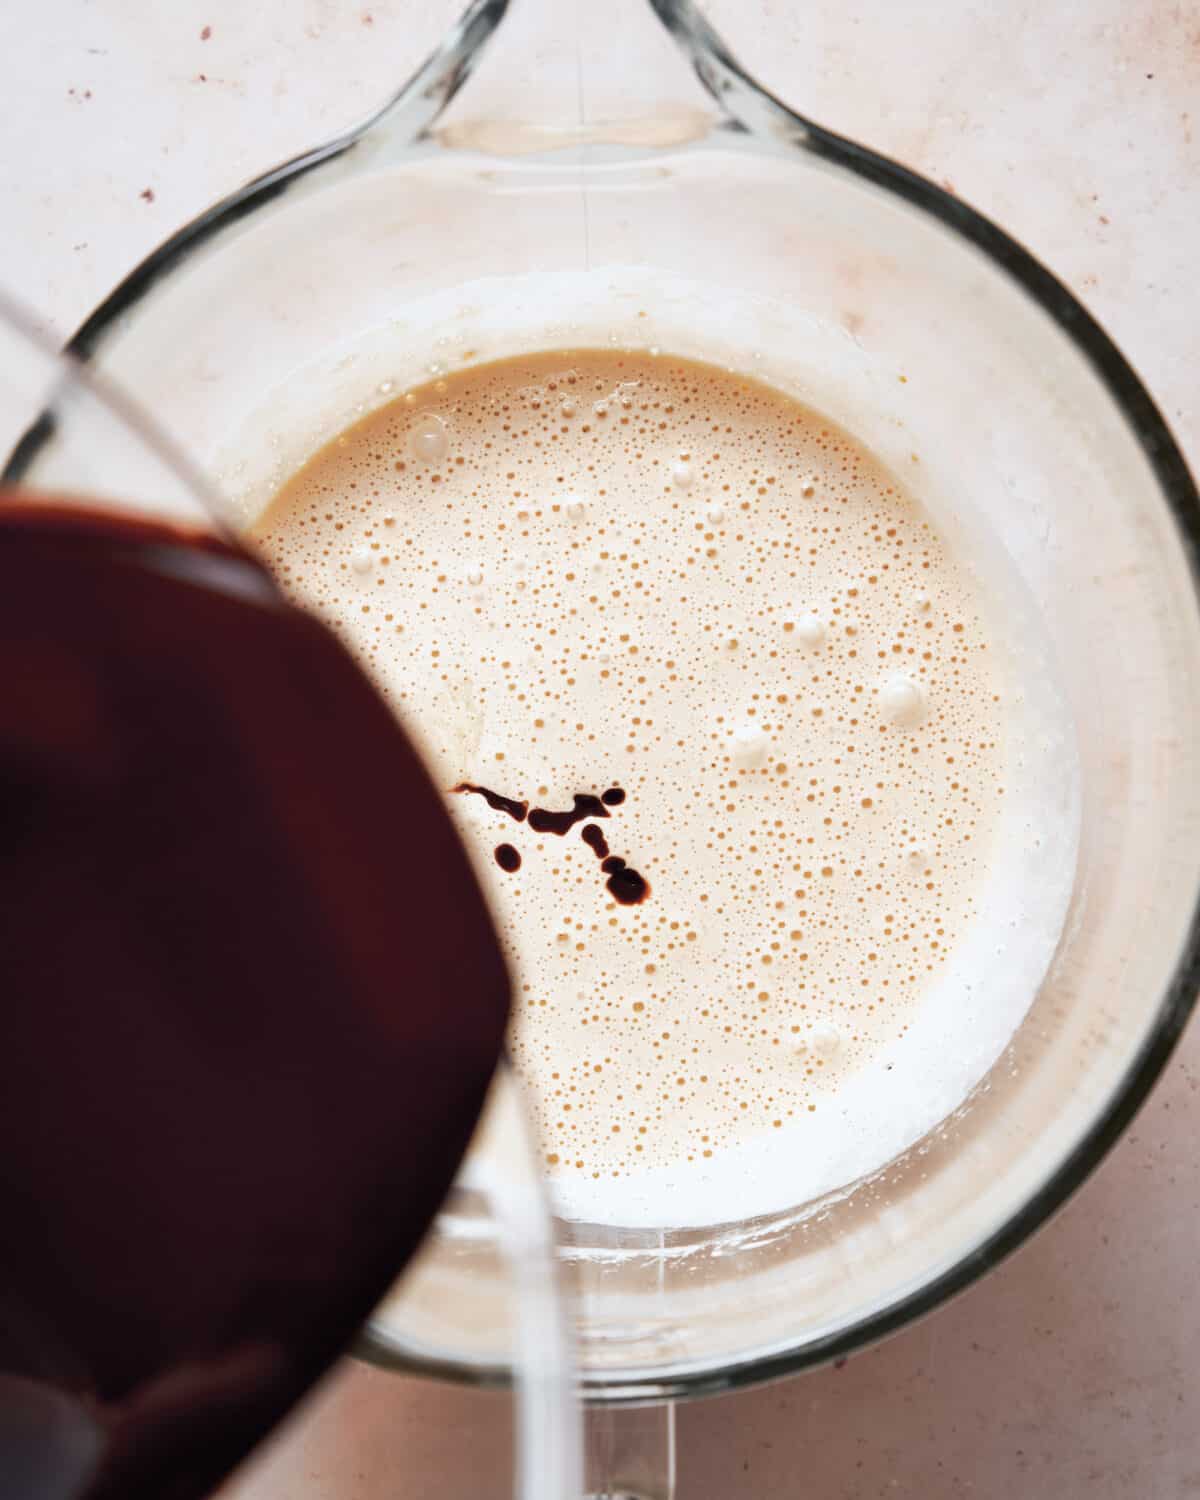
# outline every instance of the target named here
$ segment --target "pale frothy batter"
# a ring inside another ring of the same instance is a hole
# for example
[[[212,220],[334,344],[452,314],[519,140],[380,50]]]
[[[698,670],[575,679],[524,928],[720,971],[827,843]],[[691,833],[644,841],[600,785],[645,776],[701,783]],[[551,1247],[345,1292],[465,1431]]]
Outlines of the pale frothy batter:
[[[534,1099],[547,1168],[573,1212],[620,1221],[655,1222],[722,1219],[792,1202],[878,1167],[963,1098],[1021,1019],[1053,941],[1054,913],[1031,933],[1025,958],[1013,961],[1012,910],[993,901],[995,869],[1035,834],[1062,837],[1064,903],[1074,848],[1069,828],[1047,828],[1042,810],[1015,806],[1007,735],[1022,700],[977,581],[911,496],[842,430],[766,386],[707,365],[648,353],[582,350],[524,357],[468,369],[409,393],[348,429],[287,483],[255,534],[286,587],[337,625],[420,741],[479,865],[510,954],[517,992],[512,1051]],[[1004,946],[1013,983],[976,984],[968,970]],[[927,1007],[950,1053],[910,1038]],[[755,1161],[775,1185],[756,1194]],[[693,1206],[661,1210],[664,1192]]]

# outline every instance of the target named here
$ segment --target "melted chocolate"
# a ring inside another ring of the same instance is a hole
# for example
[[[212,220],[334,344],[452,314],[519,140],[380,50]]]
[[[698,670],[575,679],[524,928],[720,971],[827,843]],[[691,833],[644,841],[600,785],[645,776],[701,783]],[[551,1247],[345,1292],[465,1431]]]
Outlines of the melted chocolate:
[[[463,782],[451,789],[455,793],[469,793],[481,796],[492,809],[504,812],[518,822],[524,821],[528,811],[528,802],[510,798],[482,786]]]
[[[584,843],[593,849],[598,858],[605,859],[609,854],[609,848],[602,831],[595,824],[588,824],[581,830],[581,837]]]
[[[573,798],[574,807],[568,811],[557,812],[540,808],[533,808],[529,814],[529,825],[537,832],[563,836],[577,823],[589,818],[609,818],[608,810],[601,799],[592,794],[575,794]]]
[[[8,1058],[0,1098],[0,1493],[30,1494],[5,1465],[8,1432],[60,1442],[48,1476],[90,1449],[67,1434],[71,1411],[95,1441],[97,1469],[76,1500],[195,1500],[208,1493],[346,1346],[424,1236],[468,1143],[503,1043],[510,985],[472,867],[414,749],[368,680],[327,629],[287,603],[248,552],[190,532],[0,491],[0,1058]]]
[[[521,867],[521,856],[514,846],[503,842],[494,849],[494,857],[500,868],[509,873],[513,873]]]
[[[519,822],[527,820],[534,832],[564,836],[577,824],[588,819],[610,817],[609,808],[620,806],[626,799],[626,792],[618,786],[609,787],[600,797],[590,793],[575,793],[571,810],[557,811],[538,807],[530,808],[528,802],[508,797],[483,786],[463,782],[451,789],[455,793],[472,793],[483,797],[490,807],[506,813]],[[623,859],[611,856],[604,834],[595,824],[590,823],[581,830],[581,838],[603,862],[601,868],[608,875],[607,888],[616,901],[624,905],[639,904],[650,892],[650,885],[636,870],[629,868]],[[501,868],[510,873],[521,867],[521,856],[513,846],[505,843],[494,849],[494,858]]]
[[[601,868],[609,877],[606,883],[607,889],[620,904],[629,905],[641,903],[650,892],[649,883],[635,870],[629,867],[621,857],[611,856],[603,860]]]

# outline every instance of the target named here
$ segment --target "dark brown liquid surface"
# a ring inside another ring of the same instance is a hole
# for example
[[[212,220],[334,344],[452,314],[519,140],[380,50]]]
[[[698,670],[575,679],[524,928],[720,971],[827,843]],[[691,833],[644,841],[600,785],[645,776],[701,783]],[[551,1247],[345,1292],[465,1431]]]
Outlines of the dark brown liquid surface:
[[[0,1096],[0,1405],[18,1390],[62,1399],[101,1445],[89,1498],[187,1500],[208,1492],[341,1350],[417,1245],[461,1160],[503,1041],[509,986],[484,902],[442,804],[401,730],[349,656],[325,629],[286,603],[250,556],[214,540],[67,507],[45,508],[0,497],[0,1054],[8,1063]]]

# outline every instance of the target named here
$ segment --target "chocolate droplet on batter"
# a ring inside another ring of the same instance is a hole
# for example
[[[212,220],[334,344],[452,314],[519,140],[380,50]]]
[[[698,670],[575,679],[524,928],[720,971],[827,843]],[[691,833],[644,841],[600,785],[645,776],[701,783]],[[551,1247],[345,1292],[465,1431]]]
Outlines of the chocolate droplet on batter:
[[[601,869],[610,876],[606,883],[607,888],[617,902],[628,905],[641,903],[650,892],[649,883],[635,870],[628,867],[622,857],[610,856],[603,861]]]
[[[581,839],[594,851],[598,858],[605,859],[609,854],[609,847],[601,829],[594,824],[588,824],[581,830]]]
[[[529,808],[528,802],[508,797],[482,786],[463,782],[454,787],[453,792],[478,794],[494,809],[505,812],[519,822],[526,821],[535,832],[563,836],[578,823],[591,818],[609,819],[609,808],[621,805],[626,797],[625,791],[617,785],[608,789],[599,797],[590,793],[575,793],[571,810],[557,811],[544,808]],[[602,861],[601,869],[607,875],[606,888],[618,903],[626,905],[639,904],[650,892],[649,883],[620,857],[611,856],[603,831],[592,823],[581,830],[581,838]],[[521,856],[513,846],[501,843],[494,849],[494,857],[500,868],[510,873],[520,868]]]

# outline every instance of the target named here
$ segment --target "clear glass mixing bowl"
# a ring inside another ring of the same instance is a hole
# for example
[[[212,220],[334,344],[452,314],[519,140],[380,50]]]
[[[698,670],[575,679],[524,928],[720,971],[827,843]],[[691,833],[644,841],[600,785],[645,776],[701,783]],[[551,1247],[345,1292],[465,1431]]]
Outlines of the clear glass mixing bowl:
[[[1194,565],[1198,495],[1160,413],[1112,342],[1054,277],[993,224],[931,183],[795,114],[749,79],[688,0],[629,0],[575,7],[479,0],[416,76],[367,125],[254,182],[173,238],[139,267],[81,329],[74,347],[155,400],[156,416],[251,516],[281,477],[347,421],[433,370],[530,346],[577,345],[602,325],[611,342],[728,360],[824,409],[906,476],[920,458],[918,493],[950,515],[967,502],[1005,551],[1038,609],[1074,714],[1082,769],[1083,835],[1069,917],[1051,967],[1011,1045],[964,1107],[876,1176],[773,1217],[655,1233],[560,1223],[561,1253],[574,1283],[583,1380],[593,1401],[625,1404],[709,1392],[800,1369],[888,1333],[966,1284],[1025,1238],[1078,1185],[1122,1129],[1165,1061],[1194,999],[1200,878],[1200,621]],[[401,1317],[382,1312],[362,1341],[367,1358],[482,1381],[501,1374],[506,1361],[489,1336],[492,1284],[488,1247],[449,1230],[431,1254],[425,1294]],[[39,479],[45,459],[34,433],[12,462]]]

